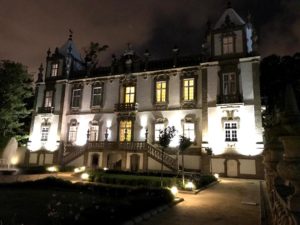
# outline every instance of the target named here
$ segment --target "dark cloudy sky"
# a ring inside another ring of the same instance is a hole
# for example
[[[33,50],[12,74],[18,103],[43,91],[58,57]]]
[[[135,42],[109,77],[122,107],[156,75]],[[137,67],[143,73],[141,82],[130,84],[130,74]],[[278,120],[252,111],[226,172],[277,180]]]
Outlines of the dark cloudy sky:
[[[80,51],[92,41],[109,45],[109,49],[102,54],[102,62],[108,63],[112,53],[120,53],[125,49],[128,42],[132,43],[134,49],[141,53],[148,47],[154,59],[169,54],[174,44],[179,46],[182,54],[195,54],[199,52],[207,19],[214,23],[219,18],[226,7],[227,0],[0,0],[0,59],[9,59],[20,62],[28,66],[30,72],[35,73],[40,63],[45,63],[46,52],[49,47],[53,50],[56,46],[60,46],[67,40],[69,27],[74,31],[74,40]],[[274,53],[281,54],[292,54],[300,50],[300,0],[232,0],[232,7],[246,20],[247,12],[251,12],[255,26],[259,32],[260,52],[264,56]]]

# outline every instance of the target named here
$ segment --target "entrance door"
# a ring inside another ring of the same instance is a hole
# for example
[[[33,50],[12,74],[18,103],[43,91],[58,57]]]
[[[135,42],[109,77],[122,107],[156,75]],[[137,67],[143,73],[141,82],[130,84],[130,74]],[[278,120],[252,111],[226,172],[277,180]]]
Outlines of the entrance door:
[[[230,177],[237,177],[238,175],[238,164],[236,160],[227,160],[227,176]]]
[[[140,156],[136,154],[132,154],[130,157],[130,167],[131,171],[134,171],[135,172],[139,170],[139,166]]]
[[[99,165],[99,155],[97,154],[93,154],[92,157],[91,163],[91,167],[94,169],[98,167]]]

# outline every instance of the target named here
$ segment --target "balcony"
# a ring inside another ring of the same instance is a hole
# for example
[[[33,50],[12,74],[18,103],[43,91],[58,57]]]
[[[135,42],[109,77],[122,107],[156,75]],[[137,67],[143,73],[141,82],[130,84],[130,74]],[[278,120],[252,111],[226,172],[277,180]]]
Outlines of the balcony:
[[[138,109],[138,103],[117,103],[119,104],[115,104],[115,112],[124,112],[137,111]]]
[[[241,103],[242,101],[242,96],[239,94],[235,94],[237,95],[219,95],[217,99],[217,104],[235,103]]]
[[[109,150],[128,151],[145,151],[147,143],[143,141],[125,142],[105,141],[89,141],[83,146],[78,146],[70,144],[65,145],[65,152],[69,153],[72,152],[85,149],[90,150],[94,149],[105,150]]]
[[[54,111],[54,107],[39,107],[38,109],[38,113],[53,113]]]

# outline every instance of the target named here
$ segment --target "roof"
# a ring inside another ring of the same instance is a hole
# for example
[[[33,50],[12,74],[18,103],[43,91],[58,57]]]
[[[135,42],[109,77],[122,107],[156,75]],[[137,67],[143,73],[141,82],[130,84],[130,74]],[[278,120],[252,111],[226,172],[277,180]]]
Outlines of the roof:
[[[245,23],[245,22],[237,13],[233,8],[227,8],[218,21],[215,26],[214,29],[217,29],[222,28],[222,25],[225,24],[227,15],[229,17],[230,21],[231,22],[235,25],[244,25]]]
[[[66,57],[67,57],[68,53],[69,53],[69,49],[71,49],[71,55],[78,61],[83,62],[83,61],[80,54],[75,45],[72,39],[70,37],[65,44],[60,48],[59,49],[59,53]]]

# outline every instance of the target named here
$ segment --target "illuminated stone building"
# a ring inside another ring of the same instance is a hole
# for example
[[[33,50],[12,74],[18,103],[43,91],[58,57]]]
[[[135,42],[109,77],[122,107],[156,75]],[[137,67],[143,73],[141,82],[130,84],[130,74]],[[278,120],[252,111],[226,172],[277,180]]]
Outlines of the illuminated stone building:
[[[36,99],[28,147],[27,162],[32,165],[41,165],[56,164],[132,170],[160,170],[161,152],[157,144],[159,130],[169,126],[174,126],[178,132],[166,152],[164,162],[164,169],[176,171],[178,158],[177,149],[180,134],[190,138],[194,143],[187,151],[185,157],[185,166],[188,170],[219,173],[224,176],[241,177],[260,177],[262,173],[261,156],[262,146],[262,132],[259,84],[259,68],[260,58],[256,50],[256,36],[249,17],[246,22],[229,6],[214,26],[208,25],[205,40],[202,44],[202,53],[197,56],[181,56],[177,47],[173,47],[171,58],[162,60],[152,60],[148,51],[141,55],[137,54],[130,45],[120,57],[113,56],[111,66],[94,69],[87,60],[82,59],[74,44],[71,35],[65,44],[53,52],[48,51],[45,72],[40,68],[39,78],[36,83]],[[212,149],[212,157],[204,149]]]

